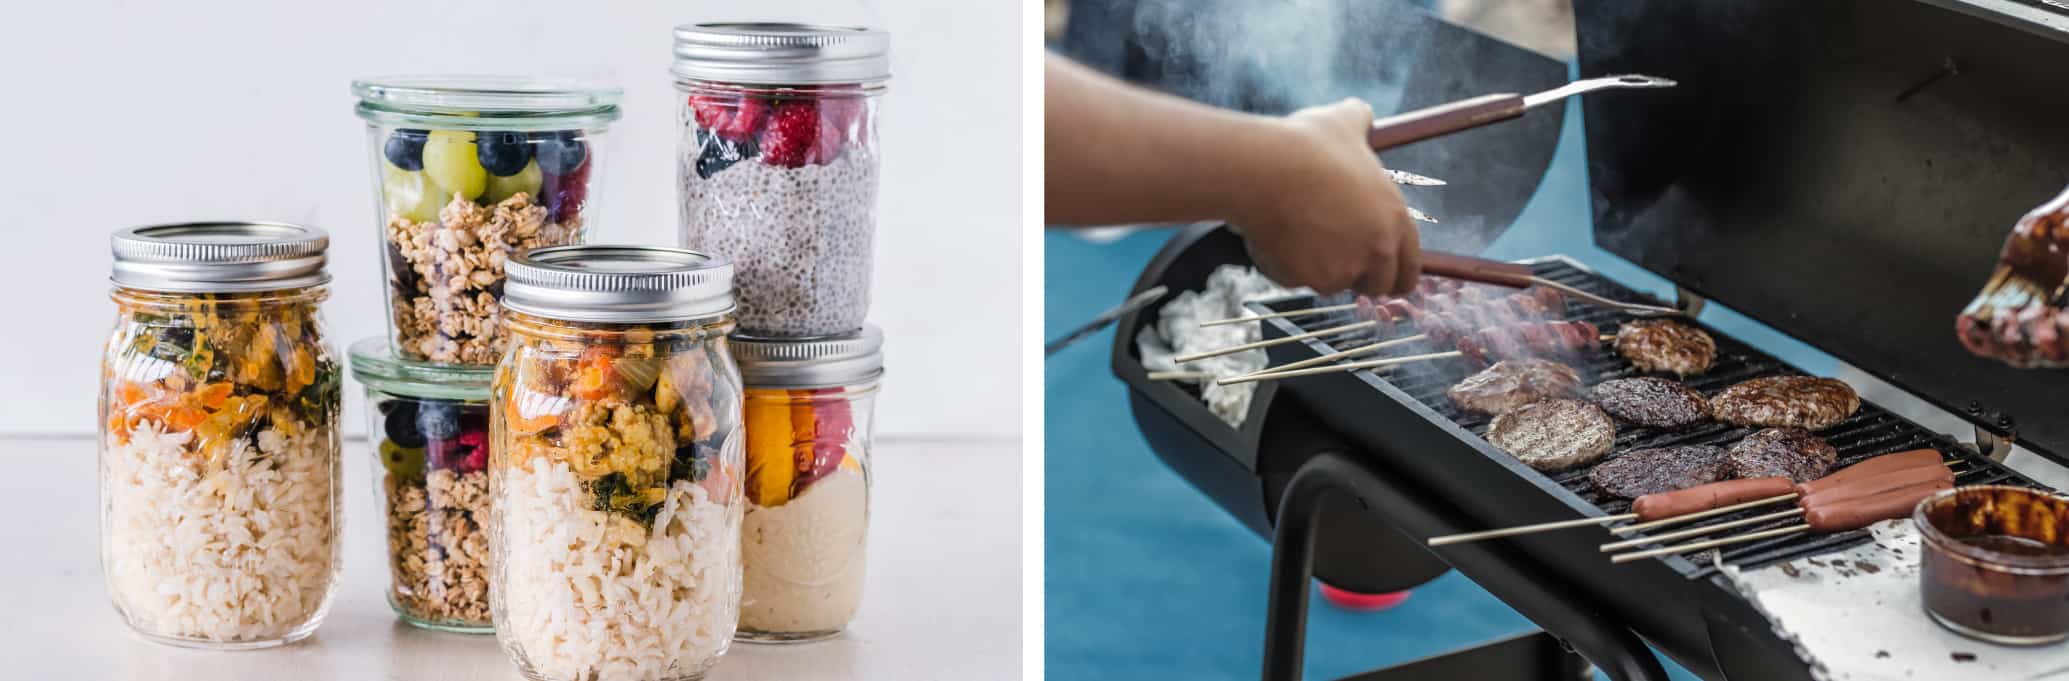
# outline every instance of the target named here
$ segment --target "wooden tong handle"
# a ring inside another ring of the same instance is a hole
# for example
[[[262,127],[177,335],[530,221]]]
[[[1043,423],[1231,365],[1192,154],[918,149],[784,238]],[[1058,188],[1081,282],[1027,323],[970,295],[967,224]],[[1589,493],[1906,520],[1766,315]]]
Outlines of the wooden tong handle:
[[[1529,266],[1461,255],[1425,250],[1420,253],[1422,274],[1516,288],[1526,288],[1535,284],[1535,276]]]
[[[1525,98],[1518,94],[1505,93],[1487,95],[1406,112],[1375,120],[1368,134],[1368,142],[1372,150],[1381,151],[1432,138],[1521,116],[1526,110]]]

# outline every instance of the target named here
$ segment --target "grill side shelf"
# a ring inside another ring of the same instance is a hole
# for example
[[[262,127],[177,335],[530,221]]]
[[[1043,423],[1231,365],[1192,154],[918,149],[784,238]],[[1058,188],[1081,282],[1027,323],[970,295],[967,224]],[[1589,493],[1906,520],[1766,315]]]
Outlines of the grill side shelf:
[[[1444,393],[1468,372],[1459,362],[1450,365],[1383,369],[1371,380],[1378,398],[1403,401],[1416,410],[1460,429],[1477,451],[1499,459],[1518,475],[1538,479],[1572,496],[1561,500],[1590,516],[1628,512],[1630,502],[1594,491],[1586,478],[1589,466],[1547,474],[1528,468],[1483,440],[1490,418],[1457,410]],[[2000,483],[2039,487],[2037,483],[1976,453],[1969,447],[1864,400],[1860,410],[1846,421],[1818,433],[1838,449],[1840,467],[1882,454],[1925,447],[1936,448],[1959,461],[1958,470],[1984,469],[1962,477],[1962,484]],[[1718,341],[1719,357],[1711,371],[1682,381],[1709,396],[1739,381],[1765,376],[1803,374],[1799,369],[1707,325],[1696,323]],[[1723,561],[1746,570],[1796,558],[1842,550],[1870,540],[1870,534],[1864,530],[1820,535],[1791,535],[1729,547],[1722,553]],[[1685,444],[1728,446],[1759,429],[1712,422],[1684,430],[1663,430],[1620,423],[1614,451],[1605,460],[1635,449]],[[1664,304],[1560,257],[1528,261],[1537,275],[1612,299]],[[1606,380],[1646,375],[1614,352],[1604,349],[1577,368],[1591,385]],[[1634,317],[1622,312],[1574,301],[1566,318],[1593,323],[1608,335]],[[1688,579],[1702,579],[1717,573],[1709,553],[1662,558]],[[1341,313],[1275,321],[1289,334],[1322,329],[1352,321],[1350,315]],[[1302,358],[1359,345],[1370,337],[1344,337],[1307,341],[1297,353]],[[1784,527],[1796,521],[1778,521],[1727,531],[1732,534]],[[1716,517],[1709,522],[1740,519],[1777,510],[1769,508]],[[1301,307],[1302,301],[1277,301],[1258,310],[1281,310]],[[1448,349],[1410,346],[1389,354],[1400,356]],[[1515,524],[1542,521],[1546,518],[1513,518]]]

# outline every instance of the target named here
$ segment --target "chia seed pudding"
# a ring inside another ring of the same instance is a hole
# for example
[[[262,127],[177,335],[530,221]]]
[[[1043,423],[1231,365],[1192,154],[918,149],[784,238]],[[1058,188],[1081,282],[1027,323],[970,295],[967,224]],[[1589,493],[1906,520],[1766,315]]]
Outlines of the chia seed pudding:
[[[740,163],[704,178],[692,166],[681,169],[683,242],[692,249],[731,257],[736,267],[738,316],[743,330],[764,336],[807,337],[847,332],[861,327],[868,309],[878,162],[867,149],[851,149],[829,164],[787,168],[755,162]]]
[[[878,99],[888,78],[888,34],[876,30],[789,24],[698,24],[676,28],[674,74],[681,93],[679,159],[681,244],[687,248],[728,257],[735,266],[739,330],[748,335],[772,338],[807,338],[846,334],[862,329],[869,302],[879,161],[874,121]]]

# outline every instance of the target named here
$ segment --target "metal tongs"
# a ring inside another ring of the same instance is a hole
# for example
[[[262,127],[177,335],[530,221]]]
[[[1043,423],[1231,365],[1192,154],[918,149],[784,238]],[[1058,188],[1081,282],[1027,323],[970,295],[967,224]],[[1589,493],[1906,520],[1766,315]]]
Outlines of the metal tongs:
[[[1616,88],[1663,88],[1676,86],[1676,81],[1648,75],[1628,74],[1573,81],[1556,88],[1533,94],[1496,93],[1407,112],[1375,120],[1368,135],[1368,142],[1373,151],[1381,151],[1464,130],[1520,117],[1530,109],[1583,93]]]

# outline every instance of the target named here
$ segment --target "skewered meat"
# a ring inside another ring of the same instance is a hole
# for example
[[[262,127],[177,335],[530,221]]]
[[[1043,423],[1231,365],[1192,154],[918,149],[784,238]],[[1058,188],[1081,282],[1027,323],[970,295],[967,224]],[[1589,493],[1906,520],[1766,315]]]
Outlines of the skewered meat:
[[[1712,412],[1718,420],[1737,425],[1775,427],[1791,427],[1819,430],[1835,425],[1854,414],[1860,403],[1859,397],[1849,385],[1836,379],[1796,376],[1778,376],[1750,379],[1727,388],[1711,399]]]
[[[1606,454],[1614,444],[1615,425],[1608,415],[1591,403],[1569,399],[1551,399],[1530,404],[1495,416],[1487,431],[1488,442],[1533,468],[1544,471],[1553,471],[1589,463]]]
[[[1624,323],[1619,329],[1615,341],[1615,349],[1639,369],[1650,372],[1670,372],[1683,377],[1704,373],[1713,365],[1716,358],[1717,348],[1714,339],[1701,329],[1667,319],[1642,319]]]
[[[1947,470],[1939,451],[1931,449],[1919,449],[1873,457],[1798,486],[1796,491],[1803,496],[1808,496],[1836,487],[1891,472],[1915,468],[1930,467]]]
[[[1621,498],[1632,499],[1647,495],[1684,489],[1718,481],[1724,477],[1726,449],[1705,445],[1682,445],[1633,450],[1598,464],[1589,473],[1590,484],[1599,492]]]
[[[1432,298],[1420,307],[1392,301],[1387,305],[1397,316],[1412,319],[1418,330],[1427,335],[1433,344],[1442,347],[1452,346],[1461,337],[1481,328],[1513,326],[1524,323],[1556,320],[1565,315],[1567,306],[1565,296],[1555,289],[1539,287],[1489,300],[1482,295],[1476,296],[1478,289],[1468,289],[1457,296],[1440,296]]]
[[[1957,317],[1957,338],[1973,354],[2023,368],[2069,366],[2069,303],[2069,189],[2023,216],[2014,226],[2001,251],[1997,267],[1981,291]]]
[[[1831,444],[1807,430],[1799,428],[1768,428],[1752,434],[1730,447],[1726,457],[1727,476],[1737,478],[1786,477],[1797,483],[1805,483],[1824,476],[1836,461],[1838,452]]]
[[[1582,393],[1582,380],[1573,368],[1553,361],[1537,359],[1504,360],[1465,379],[1447,391],[1447,396],[1462,409],[1489,414],[1500,414],[1533,402],[1550,398],[1577,397]]]
[[[1848,499],[1825,505],[1805,508],[1804,522],[1817,532],[1831,532],[1859,529],[1881,520],[1894,520],[1908,517],[1919,503],[1933,494],[1953,487],[1952,480],[1937,480],[1868,496]]]
[[[1599,344],[1600,333],[1592,324],[1580,321],[1550,321],[1484,328],[1456,340],[1456,347],[1466,358],[1483,365],[1506,359],[1537,357],[1575,357]]]
[[[1679,516],[1783,495],[1791,492],[1793,481],[1782,477],[1770,477],[1721,481],[1677,491],[1644,495],[1634,501],[1630,510],[1642,521],[1650,521]]]
[[[1621,420],[1638,425],[1672,429],[1685,427],[1707,421],[1711,418],[1709,401],[1700,393],[1678,382],[1652,377],[1606,380],[1592,389],[1593,400],[1606,411]]]

